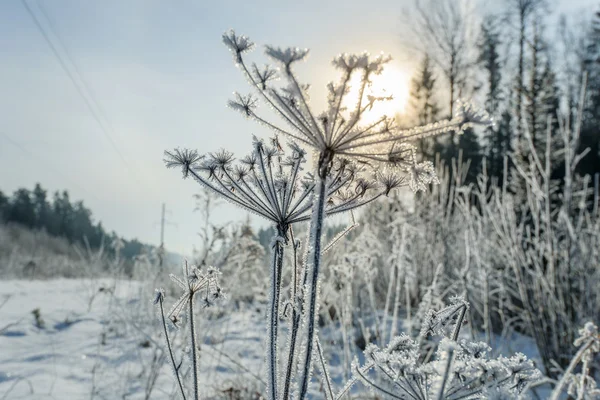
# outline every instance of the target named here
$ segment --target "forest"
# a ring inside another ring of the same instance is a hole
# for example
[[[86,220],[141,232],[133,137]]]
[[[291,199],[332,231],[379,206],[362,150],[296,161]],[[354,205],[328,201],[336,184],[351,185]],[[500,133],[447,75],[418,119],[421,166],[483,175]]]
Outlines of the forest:
[[[62,192],[56,191],[49,201],[47,190],[43,189],[40,184],[36,184],[33,190],[23,188],[16,190],[10,197],[0,191],[0,222],[7,224],[17,224],[32,230],[44,231],[51,236],[65,239],[70,243],[96,250],[117,241],[121,243],[119,251],[122,257],[129,259],[152,251],[152,246],[143,244],[136,240],[126,240],[119,238],[114,231],[110,233],[106,232],[101,222],[94,223],[91,210],[86,207],[82,201],[76,201],[72,203],[66,190]]]

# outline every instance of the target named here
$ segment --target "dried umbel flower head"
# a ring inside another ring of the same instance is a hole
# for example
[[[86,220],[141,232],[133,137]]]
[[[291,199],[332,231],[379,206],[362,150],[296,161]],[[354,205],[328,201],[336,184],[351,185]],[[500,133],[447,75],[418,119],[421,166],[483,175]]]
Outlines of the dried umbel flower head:
[[[335,155],[365,162],[401,165],[407,173],[412,166],[412,172],[426,169],[427,165],[417,166],[410,147],[402,145],[408,142],[452,131],[460,132],[477,124],[487,124],[489,119],[483,111],[477,111],[471,106],[459,102],[455,116],[451,119],[409,129],[401,130],[394,126],[394,118],[385,115],[370,123],[365,117],[376,102],[389,100],[391,96],[376,96],[368,92],[374,77],[380,74],[391,57],[381,55],[373,57],[366,53],[358,55],[342,54],[334,58],[333,66],[342,71],[342,79],[337,83],[329,83],[327,109],[320,113],[315,113],[310,107],[306,91],[307,87],[299,82],[294,72],[293,65],[306,58],[309,50],[296,48],[279,49],[267,45],[265,54],[282,67],[283,86],[274,86],[274,68],[265,67],[263,74],[255,64],[247,65],[243,54],[255,45],[246,36],[238,36],[231,30],[223,35],[223,41],[234,54],[234,60],[263,100],[276,111],[286,125],[282,126],[265,119],[256,112],[257,101],[252,95],[244,96],[238,94],[229,104],[233,108],[273,129],[315,149],[320,155],[322,163],[330,163]],[[345,100],[349,95],[352,78],[355,74],[359,75],[358,99],[354,107],[347,109]],[[415,190],[423,189],[423,182],[429,183],[435,180],[419,177],[411,187]],[[425,176],[431,176],[429,170]]]
[[[186,306],[196,294],[201,293],[204,307],[212,306],[215,302],[224,298],[224,294],[219,284],[219,277],[221,274],[215,267],[209,267],[204,271],[193,265],[190,266],[186,260],[183,267],[183,277],[178,277],[174,274],[170,274],[171,280],[177,284],[183,290],[183,294],[172,307],[167,316],[175,326],[180,319],[180,315]],[[157,295],[157,302],[164,298],[164,292]]]
[[[175,149],[171,152],[165,151],[166,158],[165,159],[165,163],[167,168],[181,168],[184,179],[188,177],[191,167],[195,165],[201,158],[198,154],[196,150],[182,149]]]
[[[277,138],[272,138],[268,144],[254,137],[252,153],[237,161],[231,153],[223,150],[200,157],[195,150],[183,150],[165,151],[165,164],[171,168],[182,168],[185,178],[190,175],[200,183],[230,202],[242,208],[271,221],[285,233],[291,224],[309,220],[313,198],[312,194],[315,186],[313,175],[304,173],[303,168],[306,162],[305,151],[294,143],[289,144],[286,151]],[[360,177],[365,174],[354,163],[341,159],[333,164],[327,190],[328,201],[325,211],[327,215],[351,211],[368,203],[398,187],[405,186],[405,179],[391,170],[378,173],[368,180]]]

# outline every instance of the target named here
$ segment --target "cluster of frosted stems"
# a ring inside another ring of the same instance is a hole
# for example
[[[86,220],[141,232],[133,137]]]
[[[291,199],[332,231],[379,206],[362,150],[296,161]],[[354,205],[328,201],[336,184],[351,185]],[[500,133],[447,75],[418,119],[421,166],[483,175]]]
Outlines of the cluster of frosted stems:
[[[188,400],[180,371],[183,362],[177,362],[173,349],[171,336],[167,327],[167,317],[174,326],[179,327],[180,315],[187,307],[188,325],[190,336],[190,349],[191,371],[193,375],[193,396],[195,400],[199,400],[200,396],[199,379],[199,362],[195,318],[195,297],[201,297],[204,307],[209,307],[224,296],[219,283],[219,271],[213,267],[202,270],[185,262],[183,268],[183,274],[182,278],[170,273],[170,277],[184,292],[173,305],[167,315],[165,315],[164,306],[165,293],[164,289],[158,289],[154,302],[158,306],[168,355],[182,400]]]
[[[404,334],[393,339],[387,347],[382,349],[372,344],[365,349],[365,359],[372,363],[372,373],[355,365],[353,371],[363,383],[390,398],[423,400],[434,399],[454,400],[465,399],[500,398],[518,398],[530,383],[537,381],[541,374],[523,354],[518,353],[510,357],[489,358],[491,348],[482,342],[453,341],[445,339],[439,344],[435,359],[427,363],[421,362],[425,355],[420,353],[418,342]]]
[[[388,398],[421,400],[438,399],[450,400],[492,398],[516,399],[532,383],[540,379],[541,374],[523,354],[518,353],[510,357],[489,358],[491,348],[484,342],[470,342],[457,338],[469,304],[459,297],[454,297],[448,306],[437,312],[431,311],[424,322],[419,339],[414,340],[405,334],[395,337],[384,349],[370,343],[365,350],[365,366],[359,367],[356,361],[353,366],[354,377]],[[429,334],[443,336],[433,360],[424,363],[425,355],[421,353],[420,341]],[[444,336],[451,330],[450,338]]]

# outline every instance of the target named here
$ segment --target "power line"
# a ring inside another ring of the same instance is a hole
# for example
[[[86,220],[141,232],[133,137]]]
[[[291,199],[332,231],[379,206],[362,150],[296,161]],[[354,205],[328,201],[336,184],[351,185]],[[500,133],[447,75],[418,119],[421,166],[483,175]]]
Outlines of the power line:
[[[161,223],[160,221],[161,226],[160,235],[159,258],[159,264],[162,268],[166,254],[166,251],[164,241],[165,225],[168,224],[177,226],[178,225],[166,219],[166,212],[167,212],[165,203],[162,203],[161,214]]]
[[[65,62],[38,19],[33,11],[29,6],[25,0],[21,0],[26,10],[32,19],[37,28],[40,32],[64,71],[75,87],[78,93],[83,100],[89,111],[100,127],[102,132],[110,143],[113,149],[117,154],[125,165],[129,167],[129,164],[117,146],[101,119],[83,90],[67,66]]]
[[[69,50],[56,27],[56,25],[43,5],[39,0],[36,0],[36,4],[45,18],[51,31],[58,41],[67,58],[71,64],[76,74],[86,91],[86,92],[98,113],[112,134],[116,134],[115,130],[101,105],[97,100],[91,87],[86,80],[74,58],[72,56]]]
[[[84,76],[61,36],[52,18],[40,2],[36,0],[36,3],[41,13],[45,17],[48,27],[57,40],[73,70],[79,79],[79,83],[75,78],[72,71],[67,66],[63,58],[50,38],[42,25],[26,2],[26,0],[21,0],[65,72],[76,88],[92,115],[99,125],[103,133],[112,145],[113,149],[118,155],[123,163],[127,166],[130,172],[137,176],[137,181],[141,183],[147,190],[151,191],[147,181],[143,174],[140,175],[138,170],[134,165],[130,164],[120,151],[116,143],[110,134],[118,136],[107,115]]]

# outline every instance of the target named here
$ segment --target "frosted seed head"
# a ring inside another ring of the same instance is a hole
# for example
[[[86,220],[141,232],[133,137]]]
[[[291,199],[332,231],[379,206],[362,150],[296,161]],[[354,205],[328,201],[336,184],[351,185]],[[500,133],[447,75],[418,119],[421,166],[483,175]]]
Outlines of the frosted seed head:
[[[598,328],[592,321],[588,321],[583,328],[579,329],[579,337],[574,341],[574,345],[579,347],[580,346],[589,340],[596,340],[596,347],[595,352],[600,352],[600,348],[597,347],[600,346],[600,337],[598,333]]]
[[[234,178],[238,181],[244,181],[247,176],[249,172],[248,168],[247,168],[243,165],[237,165],[234,167],[233,174]]]
[[[206,276],[211,279],[216,279],[220,276],[222,275],[222,274],[219,269],[213,266],[209,266],[207,269]]]
[[[405,333],[402,334],[393,338],[388,345],[386,351],[389,353],[412,352],[418,350],[418,346],[416,342]]]
[[[226,169],[233,162],[234,158],[232,153],[223,149],[222,149],[214,153],[209,154],[211,160],[214,165],[221,169]]]
[[[192,289],[199,285],[203,282],[204,278],[204,277],[199,269],[195,266],[191,266],[187,277],[188,285]]]
[[[165,292],[163,288],[158,288],[156,289],[155,290],[155,296],[153,302],[153,304],[157,305],[158,304],[163,302],[165,297]]]
[[[484,342],[470,342],[463,340],[459,342],[459,344],[464,352],[469,355],[476,359],[484,358],[491,352],[491,348]]]
[[[292,158],[294,158],[305,159],[306,151],[300,147],[297,143],[293,142],[288,142],[288,146],[292,151]]]
[[[239,161],[242,163],[247,167],[249,171],[253,171],[256,166],[257,160],[256,161],[256,156],[253,152],[252,154],[246,156],[242,159]]]
[[[203,157],[199,156],[196,150],[186,149],[181,149],[177,148],[172,151],[164,151],[165,158],[163,160],[167,168],[181,168],[184,179],[188,177],[190,171]]]
[[[234,55],[234,59],[236,63],[240,63],[242,54],[249,51],[254,47],[254,43],[246,36],[240,36],[235,33],[234,30],[230,30],[222,35],[222,39],[224,43],[230,50]]]
[[[337,68],[342,70],[349,74],[354,70],[358,68],[365,68],[368,64],[368,54],[364,53],[360,55],[348,54],[349,53],[344,53],[335,57],[332,61],[332,65]]]
[[[410,189],[414,192],[422,191],[426,191],[429,184],[433,183],[435,184],[439,184],[439,181],[435,172],[435,169],[432,162],[428,161],[425,161],[414,165],[409,169],[410,175],[409,185]]]
[[[479,125],[487,126],[492,124],[493,120],[485,110],[479,109],[470,103],[463,102],[459,98],[456,102],[453,120],[459,121],[459,126],[458,133],[463,133],[465,130],[473,127]]]
[[[363,196],[366,192],[374,188],[375,188],[375,183],[371,181],[366,179],[361,178],[357,180],[355,188],[355,193],[359,195],[359,196]]]
[[[291,65],[291,64],[304,59],[308,55],[309,51],[308,49],[292,48],[287,48],[283,49],[278,47],[266,46],[265,52],[268,56],[281,63],[285,66],[287,72]]]
[[[215,178],[215,175],[218,168],[218,165],[212,159],[208,159],[193,168],[196,171],[202,172],[208,175],[208,179],[211,180]]]
[[[256,137],[258,136],[253,135],[252,137],[253,141],[253,148],[254,148],[256,152],[261,152],[264,150],[265,144],[263,140],[263,139]]]
[[[384,65],[392,60],[392,56],[381,54],[373,59],[368,61],[366,66],[364,68],[368,74],[372,74],[379,75],[383,71]]]
[[[270,138],[271,145],[273,146],[274,150],[275,149],[279,152],[283,153],[283,147],[282,147],[278,137],[279,136],[275,135]]]
[[[263,90],[266,90],[268,83],[273,80],[277,79],[277,70],[272,68],[268,65],[265,65],[261,70],[255,63],[252,66],[253,73],[253,77]]]
[[[386,196],[394,189],[404,186],[406,181],[405,177],[392,172],[388,172],[384,173],[376,173],[376,180],[382,185],[383,191]]]
[[[383,134],[391,134],[395,128],[395,118],[390,118],[386,116],[386,117],[383,123],[380,128],[378,133]]]
[[[245,96],[236,92],[234,93],[235,99],[233,100],[228,100],[227,106],[235,110],[240,112],[247,117],[253,116],[253,111],[257,106],[257,100],[250,94]]]

